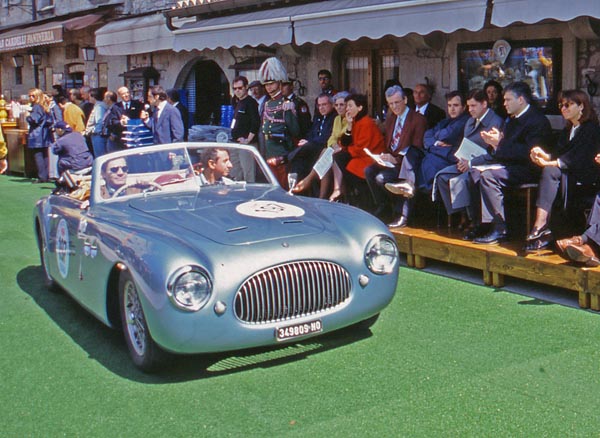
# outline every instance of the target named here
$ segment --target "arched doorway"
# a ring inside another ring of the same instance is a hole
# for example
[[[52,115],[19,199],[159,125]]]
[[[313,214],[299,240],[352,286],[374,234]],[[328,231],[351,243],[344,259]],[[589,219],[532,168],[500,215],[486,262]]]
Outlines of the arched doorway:
[[[177,82],[181,97],[182,103],[187,106],[190,113],[190,118],[193,125],[198,124],[203,125],[216,124],[220,124],[221,105],[227,105],[231,103],[231,99],[229,83],[225,75],[217,63],[213,61],[200,59],[189,62],[183,69]]]

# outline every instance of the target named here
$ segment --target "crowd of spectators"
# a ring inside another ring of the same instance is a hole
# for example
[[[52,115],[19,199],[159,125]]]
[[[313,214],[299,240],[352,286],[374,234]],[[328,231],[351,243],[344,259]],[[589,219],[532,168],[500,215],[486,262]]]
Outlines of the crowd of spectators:
[[[415,205],[437,201],[449,215],[458,215],[463,238],[478,244],[493,244],[508,240],[510,233],[505,211],[507,189],[534,183],[539,185],[534,225],[525,238],[525,251],[540,251],[555,241],[550,222],[552,212],[582,185],[595,186],[600,176],[600,127],[589,98],[582,90],[563,90],[558,97],[559,109],[567,125],[554,142],[549,120],[536,105],[530,86],[524,82],[514,82],[503,89],[496,81],[490,81],[481,89],[471,90],[465,95],[456,90],[445,95],[446,111],[431,103],[433,88],[428,84],[415,84],[413,89],[403,87],[397,80],[388,81],[383,91],[387,105],[384,121],[371,117],[366,96],[355,91],[335,91],[331,71],[319,70],[317,79],[320,87],[311,118],[310,105],[294,92],[293,82],[277,58],[269,58],[260,68],[260,80],[249,83],[242,75],[233,80],[232,142],[255,146],[264,157],[281,185],[297,194],[348,203],[371,212],[394,229],[413,225]],[[123,148],[123,132],[130,119],[140,119],[152,133],[155,145],[187,140],[190,113],[179,101],[179,92],[156,85],[149,90],[146,105],[132,98],[125,86],[114,92],[84,87],[64,95],[50,96],[37,89],[30,90],[29,141],[38,171],[39,181],[48,181],[48,146],[61,155],[61,170],[90,166],[89,159],[82,156],[82,142],[87,143],[90,152],[95,156]],[[566,257],[590,265],[600,264],[598,237],[591,231],[556,241],[556,248]],[[254,170],[243,156],[231,156],[233,178],[253,181]],[[599,197],[590,218],[591,230],[600,226],[600,201]]]

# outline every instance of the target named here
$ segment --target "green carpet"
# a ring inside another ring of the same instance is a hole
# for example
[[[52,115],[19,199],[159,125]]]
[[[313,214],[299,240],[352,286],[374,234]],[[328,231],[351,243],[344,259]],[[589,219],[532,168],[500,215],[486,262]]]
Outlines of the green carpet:
[[[397,437],[598,436],[600,417],[595,403],[600,396],[598,340],[600,336],[599,315],[402,267],[397,295],[371,330],[348,330],[277,349],[253,350],[239,353],[182,358],[157,377],[139,373],[130,363],[120,334],[104,327],[66,296],[45,291],[32,229],[32,210],[36,199],[49,192],[50,185],[32,185],[27,179],[0,175],[1,208],[0,219],[0,270],[2,282],[0,297],[0,437],[166,437],[218,436],[287,437]]]

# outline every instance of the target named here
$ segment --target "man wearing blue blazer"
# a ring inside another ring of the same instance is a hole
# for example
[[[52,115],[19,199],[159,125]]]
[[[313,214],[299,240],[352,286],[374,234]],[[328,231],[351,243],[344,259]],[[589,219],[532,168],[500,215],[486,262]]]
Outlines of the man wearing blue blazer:
[[[466,102],[470,117],[467,121],[464,128],[464,137],[477,145],[481,148],[477,155],[473,155],[468,158],[462,158],[458,160],[457,164],[444,168],[437,173],[435,186],[437,190],[434,195],[442,200],[448,214],[465,211],[468,219],[471,223],[472,228],[468,229],[465,235],[465,240],[471,240],[475,238],[480,220],[479,193],[474,198],[470,197],[473,190],[470,184],[469,171],[471,164],[471,160],[474,156],[487,155],[491,159],[487,150],[488,146],[481,136],[481,131],[490,131],[493,127],[502,130],[505,121],[489,107],[486,93],[482,90],[476,89],[469,92]]]
[[[154,144],[165,144],[183,141],[184,135],[184,125],[179,110],[167,102],[167,95],[165,89],[159,85],[155,85],[148,91],[148,100],[151,105],[155,107],[151,118],[147,111],[143,110],[140,115],[140,117],[145,125],[153,132]]]

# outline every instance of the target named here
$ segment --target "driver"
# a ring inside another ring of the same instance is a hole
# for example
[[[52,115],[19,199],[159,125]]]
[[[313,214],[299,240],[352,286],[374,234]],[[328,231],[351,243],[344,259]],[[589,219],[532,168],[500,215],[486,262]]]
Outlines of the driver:
[[[227,178],[233,166],[227,149],[215,147],[216,148],[208,148],[202,151],[201,162],[205,166],[199,176],[202,185],[223,184],[232,184],[233,180]]]
[[[105,199],[113,197],[118,190],[127,184],[128,168],[126,159],[123,157],[118,157],[109,160],[104,163],[101,170],[101,175],[105,181],[105,185],[101,186],[101,197]],[[135,186],[131,186],[121,192],[119,196],[129,195],[143,192],[140,188]]]

